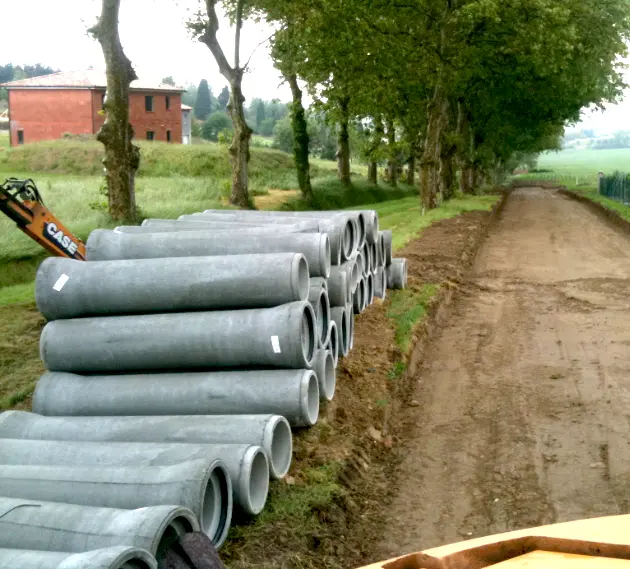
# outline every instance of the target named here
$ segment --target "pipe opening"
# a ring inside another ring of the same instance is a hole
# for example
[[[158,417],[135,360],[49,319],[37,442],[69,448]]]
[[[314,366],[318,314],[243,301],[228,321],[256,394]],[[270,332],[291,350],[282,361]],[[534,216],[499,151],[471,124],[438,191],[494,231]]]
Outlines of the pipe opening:
[[[312,361],[314,356],[316,344],[316,324],[313,310],[307,304],[302,315],[301,332],[301,342],[304,359],[306,364],[310,364]]]
[[[336,367],[338,362],[339,351],[339,334],[335,320],[331,320],[330,324],[329,341],[328,345],[333,359],[334,366]]]
[[[307,387],[306,392],[303,396],[302,405],[302,414],[306,426],[314,425],[317,421],[319,413],[319,408],[320,404],[319,399],[320,397],[318,380],[316,374],[312,371],[307,371]]]
[[[330,274],[330,269],[332,262],[332,257],[330,239],[327,233],[321,234],[320,245],[319,257],[320,263],[320,272],[322,277],[328,278]],[[337,264],[340,262],[337,258]]]
[[[179,537],[191,532],[195,529],[187,518],[183,516],[177,516],[166,527],[158,543],[155,556],[159,564],[163,560],[167,553],[177,541]]]
[[[292,268],[291,281],[292,279],[291,285],[294,296],[294,300],[299,301],[304,301],[308,299],[309,289],[310,288],[308,263],[303,255],[296,255]]]
[[[363,214],[359,213],[356,218],[357,225],[358,229],[358,247],[362,246],[366,238],[366,229],[365,218]]]
[[[353,295],[356,290],[360,276],[359,271],[360,269],[358,263],[354,262],[352,266],[351,279],[351,291]]]
[[[318,308],[318,322],[321,346],[325,345],[328,339],[330,320],[330,307],[327,294],[323,289],[319,297]]]
[[[200,519],[201,529],[211,540],[217,549],[222,544],[226,537],[229,528],[231,515],[230,500],[231,489],[228,480],[228,475],[225,467],[215,464],[209,477],[203,500]]]
[[[374,293],[374,281],[373,274],[370,274],[366,280],[367,286],[366,305],[369,305],[373,303]]]
[[[279,479],[284,477],[288,471],[292,460],[292,435],[289,424],[286,420],[278,420],[273,428],[269,468],[274,478]]]
[[[254,447],[254,455],[251,461],[248,471],[249,475],[248,494],[249,500],[248,509],[250,514],[256,515],[260,513],[264,507],[267,499],[269,486],[269,469],[267,459],[264,453],[258,448]]]
[[[344,226],[343,239],[342,248],[343,246],[344,258],[347,259],[352,253],[354,249],[355,242],[355,238],[354,227],[349,219]]]
[[[336,386],[336,373],[332,355],[330,351],[327,350],[325,353],[324,366],[324,380],[325,390],[324,397],[330,402],[334,397]]]
[[[127,561],[122,564],[119,569],[150,569],[149,565],[143,561],[138,559],[134,559]]]

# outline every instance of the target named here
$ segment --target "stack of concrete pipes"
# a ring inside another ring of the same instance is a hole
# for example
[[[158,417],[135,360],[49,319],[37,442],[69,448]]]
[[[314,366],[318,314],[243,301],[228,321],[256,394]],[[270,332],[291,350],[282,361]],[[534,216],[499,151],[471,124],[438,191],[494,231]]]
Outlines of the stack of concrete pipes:
[[[391,259],[392,232],[379,231],[376,212],[265,212],[209,211],[173,220],[146,220],[142,226],[93,231],[87,243],[88,263],[51,257],[40,266],[36,281],[36,301],[48,321],[41,335],[40,354],[49,371],[40,378],[33,399],[33,413],[13,411],[0,414],[0,495],[0,543],[0,547],[9,548],[24,567],[79,567],[85,554],[105,559],[98,567],[153,567],[153,556],[165,556],[162,537],[201,531],[219,548],[228,534],[233,505],[246,514],[257,515],[265,505],[270,479],[280,479],[288,473],[292,452],[292,428],[310,427],[318,420],[320,401],[331,401],[335,392],[337,362],[353,347],[354,315],[364,310],[376,295],[384,299],[386,289],[406,286],[406,259]],[[135,519],[136,531],[120,522],[120,538],[108,531],[113,519]],[[11,523],[32,527],[32,537],[19,538]],[[92,540],[74,539],[89,517]],[[37,537],[42,527],[53,527],[58,538]],[[23,503],[38,507],[8,514]],[[0,569],[9,556],[0,549]]]

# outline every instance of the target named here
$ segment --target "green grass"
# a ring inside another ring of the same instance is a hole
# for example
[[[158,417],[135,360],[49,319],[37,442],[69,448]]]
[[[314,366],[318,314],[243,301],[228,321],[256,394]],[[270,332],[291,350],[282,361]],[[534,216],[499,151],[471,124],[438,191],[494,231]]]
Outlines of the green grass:
[[[251,139],[251,143],[252,147],[264,147],[271,148],[273,144],[273,138],[263,136],[259,135],[252,135]]]
[[[447,219],[471,211],[486,211],[491,209],[501,197],[496,195],[478,196],[459,196],[442,204],[439,208],[425,212],[423,216],[419,198],[409,198],[372,205],[370,209],[375,209],[379,215],[379,225],[381,229],[389,229],[393,231],[393,246],[394,250],[400,249],[433,223],[442,219]]]
[[[429,306],[432,300],[439,290],[439,286],[434,284],[426,284],[419,288],[410,287],[403,290],[393,292],[391,296],[391,301],[388,310],[388,315],[395,327],[395,340],[397,345],[403,353],[407,354],[410,348],[414,330],[425,317]]]
[[[9,140],[9,132],[1,129],[0,134],[0,152],[4,149],[8,149],[10,147]]]
[[[34,282],[28,282],[30,283],[19,284],[0,288],[0,307],[11,305],[27,303],[34,303],[35,291]]]

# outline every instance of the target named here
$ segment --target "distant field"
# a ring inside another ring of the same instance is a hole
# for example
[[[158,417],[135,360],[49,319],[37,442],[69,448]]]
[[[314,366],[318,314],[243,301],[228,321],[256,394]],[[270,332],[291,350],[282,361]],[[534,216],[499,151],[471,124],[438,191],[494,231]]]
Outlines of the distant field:
[[[630,172],[630,149],[617,149],[613,150],[566,150],[559,152],[548,153],[541,155],[538,165],[539,169],[551,170],[554,172],[529,175],[531,177],[549,179],[560,181],[565,183],[582,185],[589,184],[595,184],[597,179],[597,173],[601,171],[608,174],[616,170]]]
[[[9,135],[8,131],[0,131],[0,149],[5,148],[9,148]]]

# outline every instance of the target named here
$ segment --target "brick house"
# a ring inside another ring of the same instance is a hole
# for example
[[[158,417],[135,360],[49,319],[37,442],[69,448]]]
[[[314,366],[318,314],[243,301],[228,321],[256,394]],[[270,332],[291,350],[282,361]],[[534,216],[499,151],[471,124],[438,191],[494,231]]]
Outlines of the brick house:
[[[1,86],[8,88],[9,100],[10,142],[12,146],[38,141],[60,139],[65,133],[76,134],[96,134],[104,121],[102,107],[105,95],[106,79],[104,72],[90,69],[85,71],[63,72],[6,83]],[[166,84],[159,84],[138,80],[131,83],[130,100],[130,122],[134,129],[135,137],[139,139],[181,143],[183,139],[181,95],[184,89]]]

